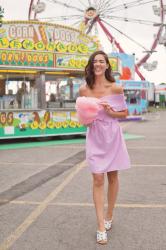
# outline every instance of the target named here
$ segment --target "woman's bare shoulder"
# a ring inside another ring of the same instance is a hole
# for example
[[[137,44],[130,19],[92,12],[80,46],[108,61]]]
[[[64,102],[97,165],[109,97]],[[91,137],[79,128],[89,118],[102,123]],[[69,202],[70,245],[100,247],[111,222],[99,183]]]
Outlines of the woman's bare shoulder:
[[[117,86],[115,82],[114,84],[113,82],[111,90],[113,94],[123,94],[124,92],[123,87],[121,86]]]
[[[86,83],[82,85],[81,85],[79,89],[79,96],[87,96],[88,92],[88,88],[86,84]]]

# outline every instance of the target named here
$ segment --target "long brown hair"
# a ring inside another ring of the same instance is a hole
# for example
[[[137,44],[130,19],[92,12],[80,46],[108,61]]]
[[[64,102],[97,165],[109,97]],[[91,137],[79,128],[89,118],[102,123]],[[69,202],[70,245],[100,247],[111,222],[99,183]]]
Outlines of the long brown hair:
[[[103,55],[108,66],[108,67],[105,72],[105,76],[108,81],[111,82],[115,82],[115,80],[113,76],[112,75],[112,69],[110,64],[109,61],[107,54],[103,51],[97,51],[95,52],[90,56],[87,64],[85,68],[85,79],[90,89],[92,89],[95,83],[94,65],[94,60],[95,56],[100,54]]]

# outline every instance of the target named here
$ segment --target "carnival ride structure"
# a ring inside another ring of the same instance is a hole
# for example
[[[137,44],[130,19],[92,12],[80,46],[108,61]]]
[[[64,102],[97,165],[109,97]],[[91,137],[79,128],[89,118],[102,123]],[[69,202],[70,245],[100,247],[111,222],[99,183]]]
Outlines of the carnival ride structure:
[[[153,58],[153,54],[157,51],[157,46],[162,45],[166,46],[166,23],[165,25],[166,6],[162,0],[119,0],[115,1],[111,0],[84,0],[86,1],[78,0],[79,1],[73,0],[72,1],[66,0],[59,1],[53,0],[31,0],[29,7],[29,20],[36,20],[51,22],[68,25],[79,29],[83,32],[97,37],[103,46],[105,38],[104,40],[103,34],[107,37],[112,46],[112,51],[116,51],[121,53],[134,54],[135,56],[135,71],[141,80],[145,80],[145,78],[141,72],[141,67],[149,71],[156,69],[158,63],[157,60],[149,61],[150,58]]]

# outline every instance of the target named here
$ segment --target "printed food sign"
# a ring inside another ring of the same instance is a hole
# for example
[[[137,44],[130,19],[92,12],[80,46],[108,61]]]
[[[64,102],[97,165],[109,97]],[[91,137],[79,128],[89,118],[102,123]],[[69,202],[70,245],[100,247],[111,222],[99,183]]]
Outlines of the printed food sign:
[[[56,63],[57,66],[65,69],[66,67],[79,69],[77,68],[83,69],[85,65],[85,62],[91,53],[98,49],[98,44],[90,37],[82,33],[78,30],[68,27],[53,24],[37,22],[18,21],[18,22],[3,22],[3,28],[0,28],[0,65],[4,67],[5,66],[28,67],[43,68],[56,68]],[[63,53],[63,68],[60,59],[59,53],[61,55]],[[58,58],[56,61],[56,56]],[[81,56],[79,59],[79,55]],[[66,61],[71,60],[68,62]]]
[[[0,50],[0,65],[6,65],[17,66],[21,66],[40,67],[53,67],[54,60],[53,59],[53,54],[49,53],[47,53],[28,51],[4,50]]]
[[[78,121],[76,114],[76,112],[70,112],[72,111],[64,112],[52,112],[43,110],[41,111],[25,112],[19,111],[21,112],[0,112],[0,133],[1,137],[5,138],[6,136],[21,137],[29,137],[29,135],[33,136],[40,135],[38,136],[45,134],[45,135],[54,134],[62,134],[76,132],[82,132],[86,130]]]
[[[0,28],[0,67],[12,67],[44,69],[57,69],[61,68],[61,70],[72,69],[78,69],[84,70],[88,60],[90,54],[99,49],[99,44],[94,37],[90,37],[78,30],[68,27],[54,24],[37,22],[33,21],[30,22],[26,21],[13,21],[9,22],[4,22],[2,28]],[[110,62],[113,70],[115,72],[119,70],[119,64],[117,58],[110,58]]]
[[[41,51],[46,51],[72,53],[77,53],[84,54],[91,53],[97,49],[97,43],[90,37],[81,33],[80,31],[72,28],[58,25],[46,23],[33,22],[29,22],[23,21],[25,22],[4,22],[3,26],[0,30],[0,49],[6,49],[10,48],[16,50],[14,49],[19,49]]]

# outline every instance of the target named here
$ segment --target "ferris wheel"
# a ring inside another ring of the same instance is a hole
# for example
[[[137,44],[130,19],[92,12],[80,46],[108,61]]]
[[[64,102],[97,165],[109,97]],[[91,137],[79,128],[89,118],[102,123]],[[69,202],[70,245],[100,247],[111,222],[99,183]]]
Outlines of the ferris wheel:
[[[165,25],[166,6],[162,0],[83,0],[30,0],[29,11],[29,20],[39,20],[39,21],[55,23],[69,26],[80,29],[83,32],[90,35],[97,36],[103,46],[105,45],[110,51],[131,54],[135,54],[135,71],[142,81],[145,79],[140,70],[141,66],[148,71],[153,70],[157,67],[158,61],[148,62],[150,57],[157,52],[157,46],[166,46],[166,23]],[[107,39],[107,44],[104,43]]]

